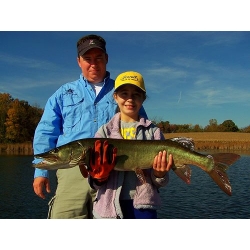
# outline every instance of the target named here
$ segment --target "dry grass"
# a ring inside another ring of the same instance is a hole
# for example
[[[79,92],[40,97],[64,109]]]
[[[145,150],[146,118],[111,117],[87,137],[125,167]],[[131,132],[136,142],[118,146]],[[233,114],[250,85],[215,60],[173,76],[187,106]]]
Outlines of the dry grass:
[[[191,133],[174,133],[164,134],[165,138],[167,139],[175,137],[188,137],[193,139],[194,141],[196,150],[241,150],[246,151],[250,150],[250,133],[244,133],[224,132],[195,132]]]
[[[250,133],[246,133],[226,132],[193,132],[191,133],[168,133],[164,134],[165,138],[168,139],[174,137],[189,137],[194,139],[194,141],[222,141],[226,142],[237,141],[237,142],[242,141],[246,141],[250,142]]]

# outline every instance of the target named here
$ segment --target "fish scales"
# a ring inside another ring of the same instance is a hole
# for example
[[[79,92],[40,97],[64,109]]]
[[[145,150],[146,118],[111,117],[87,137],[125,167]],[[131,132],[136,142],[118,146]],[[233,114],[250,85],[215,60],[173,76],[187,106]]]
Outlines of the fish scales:
[[[209,164],[207,169],[203,164],[207,164],[207,162],[213,162],[212,160],[203,155],[196,152],[191,152],[187,148],[182,146],[178,143],[170,140],[160,141],[140,141],[136,140],[126,144],[122,144],[121,142],[115,142],[111,144],[118,148],[117,157],[117,163],[115,167],[116,170],[125,171],[129,171],[133,170],[137,167],[144,169],[152,167],[153,160],[159,151],[167,150],[168,155],[173,153],[174,157],[175,166],[182,166],[185,164],[199,165],[201,167],[206,171],[210,170],[213,164]]]

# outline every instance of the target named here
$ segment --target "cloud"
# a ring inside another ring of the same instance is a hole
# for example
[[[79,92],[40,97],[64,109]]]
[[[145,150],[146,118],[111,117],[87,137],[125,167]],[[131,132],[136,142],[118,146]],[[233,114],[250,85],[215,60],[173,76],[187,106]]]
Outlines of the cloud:
[[[202,104],[208,106],[219,105],[237,103],[242,103],[248,105],[250,104],[249,102],[250,98],[250,92],[244,91],[244,89],[241,89],[235,88],[231,86],[221,88],[220,86],[216,87],[204,88],[199,88],[192,90],[191,90],[186,93],[189,98],[184,102],[194,103],[196,104],[198,103],[202,105]]]
[[[216,46],[220,45],[225,46],[229,46],[237,44],[241,41],[244,36],[244,33],[240,32],[211,32],[207,33],[206,34],[208,39],[204,43],[203,45],[206,46]]]
[[[55,69],[59,69],[59,67],[57,65],[47,61],[33,59],[25,57],[8,55],[6,54],[0,53],[0,62],[7,64],[14,65],[19,67],[31,69],[51,70]]]

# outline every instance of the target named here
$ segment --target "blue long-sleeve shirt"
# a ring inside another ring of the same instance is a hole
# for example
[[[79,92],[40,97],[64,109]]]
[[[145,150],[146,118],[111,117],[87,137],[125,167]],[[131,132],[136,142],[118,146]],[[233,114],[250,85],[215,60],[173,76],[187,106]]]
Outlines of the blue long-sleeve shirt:
[[[67,83],[61,86],[48,100],[45,107],[44,112],[38,125],[35,131],[33,143],[34,154],[42,153],[75,140],[85,138],[93,138],[99,127],[109,121],[113,117],[117,110],[117,105],[113,97],[114,87],[114,80],[110,78],[110,74],[108,71],[103,86],[97,97],[91,85],[81,74],[79,79],[75,81]],[[36,168],[34,174],[34,178],[41,176],[48,177],[49,175],[48,171]],[[139,113],[147,119],[147,116],[143,107]],[[34,158],[33,163],[37,163],[42,160]]]

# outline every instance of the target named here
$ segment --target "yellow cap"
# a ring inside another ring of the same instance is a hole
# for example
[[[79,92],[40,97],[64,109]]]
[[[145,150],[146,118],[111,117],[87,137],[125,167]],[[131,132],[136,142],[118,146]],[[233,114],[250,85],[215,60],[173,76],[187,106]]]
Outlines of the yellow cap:
[[[125,84],[130,84],[134,85],[138,87],[145,92],[146,92],[145,86],[144,84],[144,80],[141,74],[137,72],[131,71],[126,71],[128,72],[124,72],[119,75],[118,76],[115,81],[115,90],[119,87]]]

